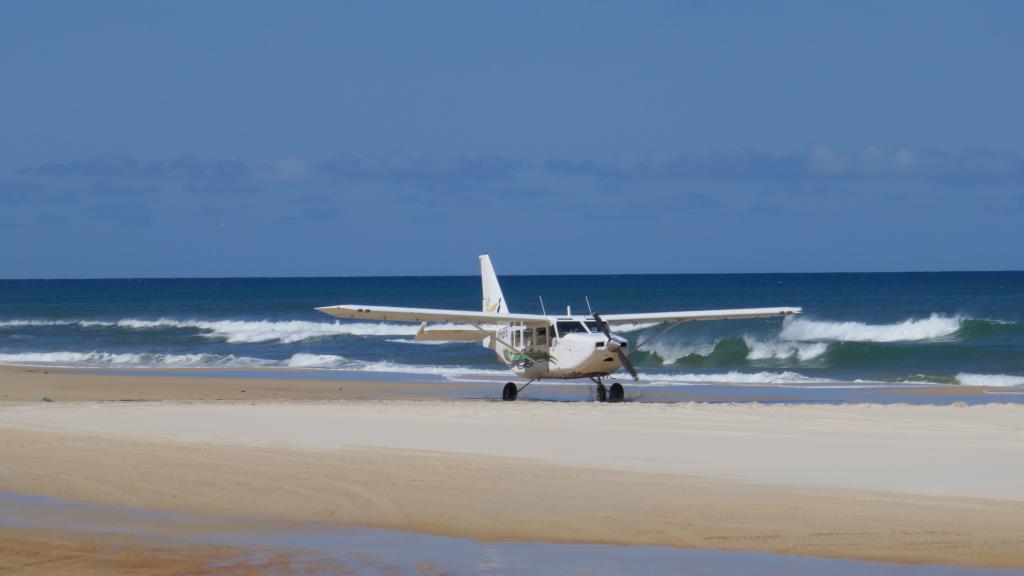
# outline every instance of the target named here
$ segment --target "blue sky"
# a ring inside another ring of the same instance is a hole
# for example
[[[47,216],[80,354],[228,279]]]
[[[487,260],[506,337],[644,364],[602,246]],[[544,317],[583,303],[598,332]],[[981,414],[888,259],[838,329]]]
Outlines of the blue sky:
[[[1024,4],[1017,2],[579,2],[495,3],[24,2],[6,1],[0,12],[0,277],[68,277],[476,274],[478,252],[490,249],[500,273],[601,273],[1024,269],[1024,75],[1020,74]]]

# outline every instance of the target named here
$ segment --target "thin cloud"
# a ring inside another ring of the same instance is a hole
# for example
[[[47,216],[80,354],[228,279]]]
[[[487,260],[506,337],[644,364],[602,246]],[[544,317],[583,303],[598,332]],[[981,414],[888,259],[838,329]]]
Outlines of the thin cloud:
[[[995,185],[1024,183],[1024,156],[973,147],[953,154],[931,149],[866,147],[852,153],[817,144],[796,153],[775,153],[749,148],[728,148],[699,153],[621,156],[606,160],[552,158],[537,165],[523,160],[497,155],[440,155],[411,151],[382,154],[341,153],[320,161],[293,158],[264,162],[250,162],[239,160],[204,160],[185,155],[166,161],[148,161],[107,155],[90,160],[45,163],[18,171],[16,177],[0,189],[24,189],[26,182],[62,178],[86,178],[109,182],[181,183],[193,190],[226,190],[251,192],[262,186],[314,183],[367,182],[393,183],[435,190],[455,190],[469,185],[479,192],[513,183],[521,177],[546,173],[550,176],[589,176],[609,184],[642,181],[676,181],[751,182],[788,185],[813,182],[916,180],[959,185]]]
[[[968,149],[954,154],[928,149],[866,147],[856,152],[845,152],[818,145],[793,154],[777,154],[751,149],[723,149],[705,153],[642,156],[638,157],[623,156],[606,161],[551,159],[543,164],[549,172],[566,175],[579,175],[626,180],[678,180],[791,182],[805,180],[890,180],[905,179],[928,180],[973,184],[998,184],[1024,181],[1024,157],[977,148]]]
[[[441,156],[414,152],[373,155],[339,154],[318,164],[317,168],[322,174],[341,179],[366,180],[472,180],[481,181],[510,179],[528,165],[520,160],[494,155],[476,155]]]
[[[294,158],[252,163],[239,160],[206,161],[192,156],[183,156],[167,161],[149,161],[117,156],[104,156],[93,159],[67,162],[50,162],[23,169],[15,173],[20,177],[122,179],[163,181],[174,180],[195,183],[213,183],[271,181],[296,182],[318,180],[439,181],[503,181],[515,176],[528,165],[520,160],[494,155],[459,155],[449,156],[412,152],[399,152],[387,154],[358,154],[342,153],[317,162]]]
[[[168,161],[145,161],[132,158],[116,156],[103,156],[92,159],[67,162],[51,162],[24,169],[17,172],[18,176],[57,177],[82,177],[104,179],[211,181],[242,181],[252,177],[253,172],[247,163],[236,160],[205,161],[191,156],[181,156]]]

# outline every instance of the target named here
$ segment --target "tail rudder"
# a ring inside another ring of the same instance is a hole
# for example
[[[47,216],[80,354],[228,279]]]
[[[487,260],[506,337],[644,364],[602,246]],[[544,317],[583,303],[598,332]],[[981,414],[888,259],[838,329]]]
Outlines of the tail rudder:
[[[488,253],[485,253],[480,256],[483,299],[482,308],[484,312],[496,312],[500,314],[507,314],[509,311],[507,303],[504,298]]]

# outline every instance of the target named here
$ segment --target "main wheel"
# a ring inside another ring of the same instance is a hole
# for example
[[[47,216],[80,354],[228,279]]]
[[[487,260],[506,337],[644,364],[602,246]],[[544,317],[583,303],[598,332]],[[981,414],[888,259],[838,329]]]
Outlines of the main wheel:
[[[620,383],[616,382],[611,385],[609,390],[608,399],[609,402],[619,402],[623,401],[624,397],[624,391],[623,387]]]
[[[603,383],[598,383],[596,389],[596,400],[599,402],[606,402],[608,398],[607,390]]]
[[[512,382],[505,383],[502,393],[502,399],[505,401],[513,401],[517,399],[518,389],[516,385]]]

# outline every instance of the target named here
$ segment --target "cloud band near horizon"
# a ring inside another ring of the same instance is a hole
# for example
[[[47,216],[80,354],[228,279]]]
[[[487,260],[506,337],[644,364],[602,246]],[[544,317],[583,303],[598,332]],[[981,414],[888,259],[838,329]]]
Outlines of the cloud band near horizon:
[[[16,171],[14,175],[21,178],[84,178],[234,184],[249,182],[353,180],[414,183],[507,181],[530,171],[551,175],[629,181],[794,182],[820,180],[868,180],[881,181],[914,180],[970,185],[1004,185],[1024,182],[1024,156],[980,148],[969,148],[953,153],[932,149],[903,147],[894,149],[868,146],[852,153],[818,145],[793,153],[776,153],[748,148],[717,149],[710,152],[617,157],[601,160],[554,157],[536,163],[498,155],[441,155],[408,151],[380,154],[341,153],[318,161],[290,158],[275,161],[205,160],[183,155],[166,161],[150,161],[118,156],[100,156],[92,159],[45,163]]]

